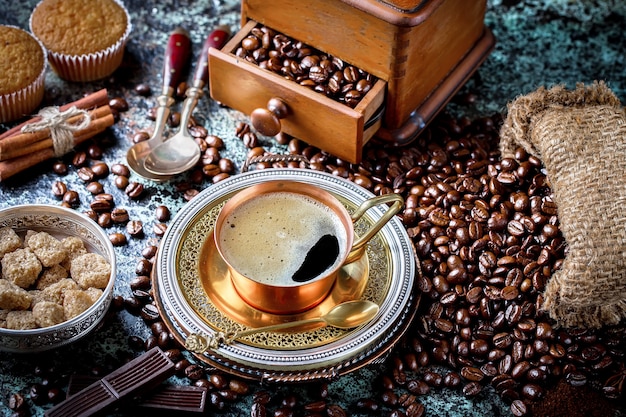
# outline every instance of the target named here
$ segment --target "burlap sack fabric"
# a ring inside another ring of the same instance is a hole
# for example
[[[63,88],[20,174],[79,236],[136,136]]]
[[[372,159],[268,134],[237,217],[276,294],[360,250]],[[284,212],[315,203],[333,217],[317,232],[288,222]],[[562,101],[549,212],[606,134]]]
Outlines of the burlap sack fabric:
[[[593,328],[616,324],[626,317],[626,114],[617,97],[604,83],[598,82],[588,86],[579,85],[572,91],[560,86],[549,89],[543,88],[509,103],[507,117],[501,129],[500,149],[502,156],[512,157],[516,147],[521,146],[529,153],[541,159],[552,187],[554,201],[557,207],[561,230],[567,245],[567,252],[561,269],[555,272],[546,285],[544,307],[552,318],[563,326]]]

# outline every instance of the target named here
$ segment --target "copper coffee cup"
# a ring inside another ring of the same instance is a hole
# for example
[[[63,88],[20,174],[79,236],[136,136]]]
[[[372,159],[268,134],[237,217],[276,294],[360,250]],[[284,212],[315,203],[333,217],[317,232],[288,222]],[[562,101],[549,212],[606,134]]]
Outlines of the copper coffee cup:
[[[235,194],[222,208],[216,220],[214,231],[215,244],[220,255],[226,264],[235,288],[243,300],[257,309],[274,314],[292,314],[307,310],[317,305],[327,297],[337,278],[338,272],[343,265],[359,259],[365,251],[367,242],[402,208],[403,200],[399,194],[389,194],[368,199],[351,215],[338,199],[328,192],[314,185],[290,180],[277,180],[266,182],[249,187]],[[325,240],[331,233],[324,236],[310,249],[310,242],[305,243],[310,250],[303,256],[289,257],[277,252],[269,246],[277,239],[285,239],[285,234],[298,230],[286,246],[287,252],[300,245],[299,228],[307,230],[302,235],[303,242],[310,238],[314,240],[325,226],[305,227],[308,222],[302,214],[307,211],[310,204],[318,206],[327,211],[322,217],[332,218],[334,231],[337,237],[334,241]],[[386,203],[392,203],[380,218],[360,237],[355,236],[353,223],[362,217],[370,208]],[[324,270],[296,283],[295,278],[302,270],[324,268],[325,258],[314,259],[308,263],[303,258],[309,259],[311,254],[330,251],[336,245],[335,257]],[[254,274],[248,271],[263,263],[285,266],[285,271],[300,267],[292,279],[273,277],[284,273],[273,268],[264,271],[261,266]],[[255,204],[263,208],[262,214],[254,214],[250,211],[236,219],[241,210],[249,209]],[[225,229],[239,227],[237,233]],[[268,209],[273,204],[279,208]],[[292,211],[284,207],[294,207]],[[285,201],[291,201],[283,206]]]

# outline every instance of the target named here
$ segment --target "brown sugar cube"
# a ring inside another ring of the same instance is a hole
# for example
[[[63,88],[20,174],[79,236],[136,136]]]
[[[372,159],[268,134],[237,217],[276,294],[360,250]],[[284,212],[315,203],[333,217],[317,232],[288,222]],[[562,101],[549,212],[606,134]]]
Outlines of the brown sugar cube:
[[[68,290],[65,295],[63,305],[65,319],[68,320],[72,318],[77,316],[89,308],[93,303],[92,299],[89,294],[82,290]]]
[[[103,293],[103,290],[96,288],[91,287],[84,291],[88,294],[94,304],[102,295]]]
[[[61,242],[63,246],[67,252],[67,258],[60,264],[69,271],[70,267],[71,260],[78,256],[88,253],[88,251],[84,244],[83,240],[81,238],[74,236],[69,236],[62,239]]]
[[[21,330],[28,330],[37,328],[37,324],[34,317],[33,312],[29,310],[25,310],[21,311],[11,311],[7,314],[6,323],[8,329]]]
[[[2,259],[6,253],[12,252],[21,247],[22,246],[22,242],[20,238],[14,230],[10,227],[2,227],[0,230],[0,259]]]
[[[33,251],[44,267],[50,267],[63,261],[67,256],[67,251],[63,245],[58,239],[46,232],[39,232],[26,239],[29,248]]]
[[[2,277],[15,284],[23,288],[28,288],[37,280],[38,276],[42,269],[42,265],[36,255],[28,248],[20,249],[5,254],[1,261],[2,269]]]
[[[49,286],[42,290],[41,296],[43,300],[53,302],[59,304],[63,304],[63,302],[66,292],[70,290],[80,290],[79,286],[73,279],[69,278],[65,278],[56,283]]]
[[[50,268],[44,268],[40,276],[36,282],[36,288],[41,290],[65,278],[69,277],[68,271],[64,267],[59,264],[51,266]]]
[[[88,253],[75,258],[71,261],[70,272],[70,276],[79,284],[81,288],[86,289],[91,287],[104,289],[108,284],[111,272],[111,266],[102,255],[94,253]]]
[[[31,309],[38,303],[42,301],[49,301],[44,298],[43,292],[44,291],[35,289],[36,290],[29,290],[27,291],[31,298],[31,302],[30,307]]]
[[[66,250],[70,260],[74,258],[79,255],[86,254],[88,251],[84,244],[83,240],[81,238],[74,236],[69,236],[62,239],[61,242],[63,246]]]
[[[25,310],[29,308],[31,304],[32,297],[27,291],[12,283],[4,279],[0,279],[0,309],[5,310]]]
[[[28,247],[28,240],[33,236],[38,233],[37,231],[33,230],[27,230],[24,239],[24,247]]]
[[[59,304],[47,301],[43,301],[34,305],[32,312],[36,322],[37,326],[42,328],[52,326],[63,322],[65,319],[64,307]]]

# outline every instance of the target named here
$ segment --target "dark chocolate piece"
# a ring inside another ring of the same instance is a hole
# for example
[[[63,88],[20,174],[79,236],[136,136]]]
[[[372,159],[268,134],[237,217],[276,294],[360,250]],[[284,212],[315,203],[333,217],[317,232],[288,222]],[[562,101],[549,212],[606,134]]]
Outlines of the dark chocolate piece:
[[[207,394],[208,390],[204,387],[191,386],[165,385],[156,389],[142,397],[136,406],[143,409],[158,410],[166,410],[189,413],[195,413],[202,414],[205,410]]]
[[[183,412],[187,414],[202,414],[205,410],[208,390],[204,387],[193,386],[185,385],[181,386],[171,385],[161,385],[139,398],[133,408],[168,411],[174,411]],[[96,377],[81,375],[72,375],[70,380],[66,395],[69,397],[78,393],[98,380]]]
[[[160,348],[155,347],[84,389],[53,407],[45,413],[45,417],[86,417],[98,414],[119,406],[125,401],[149,391],[174,374],[174,363],[163,352]]]

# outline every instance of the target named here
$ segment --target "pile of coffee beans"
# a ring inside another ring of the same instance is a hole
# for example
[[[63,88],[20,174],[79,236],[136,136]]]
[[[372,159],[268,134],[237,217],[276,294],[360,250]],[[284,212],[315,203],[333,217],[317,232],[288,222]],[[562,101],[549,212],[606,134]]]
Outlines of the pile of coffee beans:
[[[280,75],[291,81],[325,95],[350,107],[354,108],[367,93],[376,81],[375,77],[370,74],[331,55],[327,54],[265,26],[260,26],[252,29],[249,35],[244,38],[238,48],[234,51],[235,55],[263,68]]]
[[[394,410],[394,415],[422,416],[423,408],[415,398],[441,387],[460,388],[466,396],[478,396],[488,384],[509,404],[513,416],[529,415],[531,404],[541,401],[546,389],[562,378],[575,387],[595,382],[610,399],[623,398],[625,337],[625,327],[588,330],[558,328],[542,309],[542,294],[548,279],[562,264],[567,248],[559,229],[559,222],[549,183],[540,160],[519,149],[513,159],[500,159],[497,148],[500,117],[471,120],[442,117],[410,147],[397,148],[371,144],[367,147],[361,165],[349,164],[296,140],[289,144],[290,151],[308,156],[312,167],[349,179],[378,194],[393,192],[402,194],[406,201],[402,218],[416,249],[422,273],[416,281],[422,296],[418,318],[388,362],[388,371],[382,380],[379,404]],[[366,399],[359,407],[367,409],[372,407],[371,399]],[[430,370],[432,366],[444,367],[445,373]],[[268,164],[259,164],[258,168],[269,168]]]

